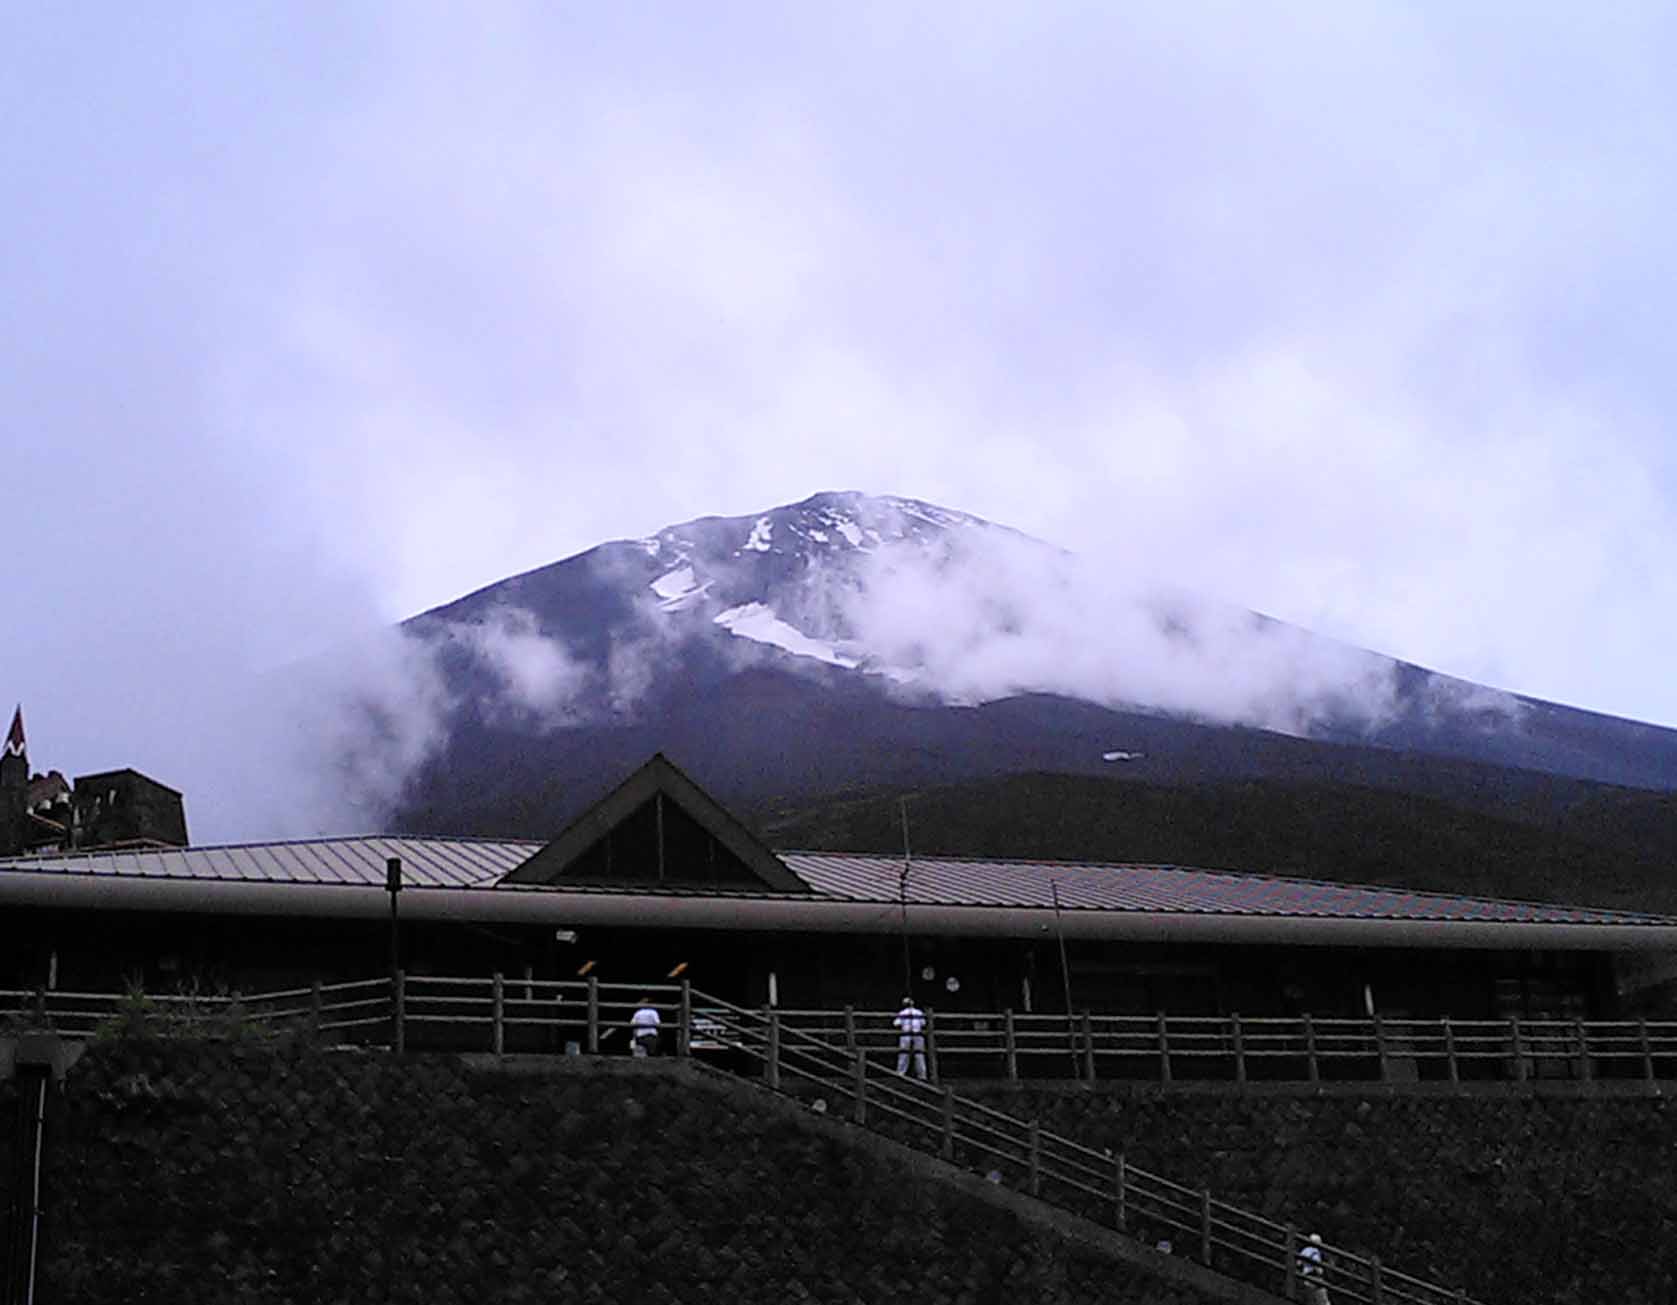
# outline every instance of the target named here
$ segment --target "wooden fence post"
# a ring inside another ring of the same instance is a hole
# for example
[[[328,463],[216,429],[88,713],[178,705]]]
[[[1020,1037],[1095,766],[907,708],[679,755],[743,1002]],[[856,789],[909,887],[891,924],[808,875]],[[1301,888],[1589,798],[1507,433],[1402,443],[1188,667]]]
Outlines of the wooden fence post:
[[[935,1033],[935,1012],[929,1006],[925,1011],[925,1054],[929,1081],[934,1084],[941,1082]]]
[[[1172,1080],[1167,1022],[1166,1014],[1162,1010],[1157,1017],[1157,1031],[1158,1051],[1160,1062],[1160,1083],[1169,1084]]]
[[[493,974],[492,985],[492,1041],[493,1053],[500,1058],[504,1053],[504,976],[498,971]]]
[[[844,1007],[844,1025],[845,1045],[847,1053],[853,1056],[857,1050],[857,1034],[854,1005],[848,1004]]]
[[[311,1012],[310,1017],[312,1034],[315,1039],[319,1038],[323,1016],[323,983],[317,976],[311,983]]]
[[[1306,1042],[1308,1080],[1312,1083],[1318,1083],[1320,1079],[1320,1066],[1313,1017],[1309,1012],[1303,1016]]]
[[[693,1019],[692,987],[690,980],[683,978],[681,983],[678,1032],[677,1037],[677,1055],[681,1058],[688,1058],[691,1054]]]
[[[1127,1178],[1125,1154],[1120,1150],[1115,1161],[1116,1226],[1120,1232],[1127,1231]]]
[[[587,980],[587,1045],[590,1054],[598,1054],[601,1040],[599,990],[598,979],[591,974]]]
[[[855,1122],[859,1125],[866,1124],[866,1057],[863,1051],[859,1050],[855,1053],[853,1072],[853,1114]]]
[[[1086,1009],[1082,1015],[1082,1028],[1084,1043],[1084,1059],[1085,1081],[1091,1084],[1096,1081],[1096,1066],[1091,1013]]]
[[[1389,1047],[1382,1014],[1377,1013],[1372,1016],[1376,1042],[1379,1070],[1379,1082],[1386,1083],[1390,1081]]]
[[[1033,1197],[1039,1197],[1041,1188],[1041,1133],[1039,1121],[1034,1118],[1029,1123],[1028,1186],[1030,1193]]]
[[[393,1009],[394,1051],[399,1054],[405,1052],[406,999],[405,984],[405,971],[399,969],[394,972],[393,987]]]
[[[1453,1024],[1449,1016],[1443,1018],[1443,1028],[1449,1080],[1452,1085],[1459,1086],[1460,1082],[1459,1064]]]
[[[1638,1020],[1640,1048],[1643,1063],[1644,1079],[1651,1084],[1655,1078],[1654,1065],[1650,1038],[1647,1025],[1647,1020],[1644,1016]]]
[[[1230,1016],[1235,1065],[1235,1075],[1237,1084],[1244,1085],[1247,1081],[1247,1067],[1245,1055],[1242,1022],[1239,1014],[1235,1013]]]
[[[767,1084],[769,1088],[778,1090],[780,1086],[780,1022],[779,1011],[770,1007],[767,1011],[767,1057],[766,1066]]]
[[[1009,1008],[1004,1011],[1004,1038],[1006,1069],[1007,1078],[1011,1082],[1017,1082],[1019,1077],[1015,1020],[1013,1009]],[[1653,1077],[1650,1070],[1649,1078]]]
[[[1212,1260],[1212,1244],[1213,1236],[1212,1225],[1211,1196],[1208,1188],[1201,1191],[1201,1260],[1205,1266],[1210,1267]]]
[[[943,1092],[942,1109],[942,1123],[941,1154],[945,1160],[952,1160],[954,1155],[954,1095],[952,1089],[945,1088]]]
[[[1578,1074],[1581,1081],[1590,1081],[1594,1078],[1592,1061],[1589,1054],[1587,1034],[1582,1019],[1574,1019],[1574,1032],[1577,1051]]]

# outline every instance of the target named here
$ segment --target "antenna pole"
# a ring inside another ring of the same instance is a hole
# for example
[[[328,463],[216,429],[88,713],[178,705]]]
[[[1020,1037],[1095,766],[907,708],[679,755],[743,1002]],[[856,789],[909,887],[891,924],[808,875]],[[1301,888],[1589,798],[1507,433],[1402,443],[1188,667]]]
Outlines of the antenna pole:
[[[911,857],[906,797],[899,800],[904,852],[903,864],[899,880],[899,893],[901,912],[903,957],[905,976],[904,996],[913,996],[913,978],[909,936],[907,901],[906,897],[908,878],[912,866]]]
[[[1068,1038],[1075,1073],[1077,1065],[1076,1039],[1073,1030],[1073,1009],[1067,950],[1063,927],[1057,880],[1050,880],[1059,952],[1062,970]]]

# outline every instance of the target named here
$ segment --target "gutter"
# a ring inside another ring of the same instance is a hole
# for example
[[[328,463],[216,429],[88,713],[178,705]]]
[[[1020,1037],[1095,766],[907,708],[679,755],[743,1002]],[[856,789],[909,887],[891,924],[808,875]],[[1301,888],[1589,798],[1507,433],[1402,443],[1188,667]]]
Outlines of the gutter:
[[[403,921],[723,929],[879,934],[955,935],[1031,939],[1051,937],[1056,926],[1053,908],[909,904],[771,895],[712,897],[641,893],[577,892],[547,887],[508,885],[476,888],[409,886],[401,896]],[[1096,911],[1062,911],[1060,922],[1066,937],[1089,940],[1358,947],[1428,947],[1608,951],[1677,951],[1677,923],[1624,924],[1292,916],[1199,912]],[[128,910],[285,917],[384,920],[390,910],[383,885],[149,878],[7,870],[0,873],[0,905],[58,909]]]

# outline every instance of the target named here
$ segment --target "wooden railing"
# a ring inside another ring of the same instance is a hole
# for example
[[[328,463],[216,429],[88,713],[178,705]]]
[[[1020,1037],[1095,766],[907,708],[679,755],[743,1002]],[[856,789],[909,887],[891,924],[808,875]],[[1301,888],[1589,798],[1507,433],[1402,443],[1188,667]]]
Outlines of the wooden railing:
[[[1293,1299],[1303,1243],[1297,1229],[1127,1163],[1125,1157],[1094,1149],[932,1083],[896,1074],[859,1047],[853,1051],[806,1031],[782,1011],[744,1009],[698,993],[690,994],[721,1046],[758,1066],[763,1083],[776,1091],[829,1094],[859,1124],[983,1174],[1069,1212],[1188,1255],[1216,1271]],[[1383,1266],[1379,1260],[1332,1245],[1322,1247],[1328,1283],[1335,1301],[1390,1305],[1469,1305],[1466,1295]]]
[[[1473,1080],[1602,1079],[1655,1081],[1677,1077],[1677,1021],[1500,1020],[1205,1016],[979,1013],[927,1011],[927,1047],[935,1078],[1032,1077],[1173,1081],[1433,1081],[1456,1084]],[[893,1011],[782,1009],[781,1018],[790,1026],[869,1055],[890,1056],[897,1045]]]
[[[1218,1272],[1293,1297],[1303,1243],[1297,1229],[1135,1166],[938,1085],[938,1073],[1000,1057],[1010,1078],[1046,1058],[1091,1078],[1112,1058],[1154,1059],[1167,1082],[1187,1065],[1217,1063],[1242,1078],[1258,1063],[1304,1056],[1312,1077],[1343,1061],[1376,1061],[1388,1074],[1395,1057],[1445,1056],[1452,1075],[1481,1059],[1638,1064],[1646,1077],[1677,1062],[1677,1024],[1459,1021],[1251,1020],[1214,1018],[929,1014],[927,1036],[932,1082],[894,1073],[897,1039],[893,1012],[746,1009],[681,984],[627,985],[587,980],[517,980],[398,975],[393,978],[329,984],[244,996],[112,994],[0,990],[0,1025],[52,1028],[69,1037],[86,1037],[127,1020],[151,1020],[200,1032],[303,1031],[341,1044],[507,1052],[530,1049],[594,1054],[627,1048],[628,1017],[646,998],[662,1013],[665,1050],[677,1055],[712,1054],[720,1067],[824,1105],[829,1095],[856,1122],[1019,1189],[1062,1209],[1194,1258]],[[1322,1248],[1334,1301],[1374,1305],[1472,1305],[1465,1296],[1331,1244]],[[1425,1024],[1432,1042],[1410,1027]]]
[[[1130,1081],[1310,1082],[1659,1081],[1677,1079],[1677,1021],[1621,1021],[1274,1017],[984,1013],[926,1010],[926,1047],[932,1080],[1063,1078]],[[0,990],[0,1027],[33,1024],[82,1038],[128,1018],[233,1031],[242,1022],[274,1029],[308,1027],[336,1041],[468,1050],[596,1053],[627,1049],[628,1017],[645,996],[662,1012],[666,1050],[678,1039],[695,1039],[699,1051],[714,1049],[702,1008],[695,1019],[689,985],[398,975],[394,984],[384,978],[243,995],[159,994]],[[889,1065],[895,1062],[898,1035],[893,1010],[779,1008],[781,1026]]]
[[[1677,1021],[1622,1021],[1198,1016],[928,1012],[925,1044],[932,1077],[1026,1079],[1283,1082],[1659,1081],[1677,1078]],[[310,1027],[339,1041],[402,1046],[408,1044],[503,1051],[596,1052],[627,1049],[627,1018],[644,996],[662,1010],[666,1040],[695,1036],[705,1051],[704,1011],[691,1029],[691,990],[685,985],[398,975],[394,986],[384,978],[245,995],[159,994],[0,990],[0,1025],[35,1024],[82,1038],[127,1018],[200,1026],[205,1032],[244,1021],[274,1028]],[[782,1026],[887,1063],[894,1062],[898,1036],[892,1010],[779,1009]]]

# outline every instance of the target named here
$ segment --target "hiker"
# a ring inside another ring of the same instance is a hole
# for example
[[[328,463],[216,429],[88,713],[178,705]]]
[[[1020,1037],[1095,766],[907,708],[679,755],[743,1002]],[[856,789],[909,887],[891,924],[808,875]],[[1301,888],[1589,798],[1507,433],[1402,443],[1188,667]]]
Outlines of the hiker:
[[[922,1081],[928,1079],[925,1036],[926,1016],[914,1003],[909,995],[902,999],[901,1007],[893,1022],[899,1033],[897,1067],[898,1075],[907,1075],[912,1055],[915,1076]]]
[[[1297,1253],[1298,1272],[1304,1305],[1330,1305],[1329,1297],[1325,1284],[1325,1268],[1321,1235],[1312,1232]]]
[[[656,1054],[660,1035],[661,1017],[648,996],[643,995],[629,1021],[630,1029],[631,1055],[636,1058],[642,1058]]]

